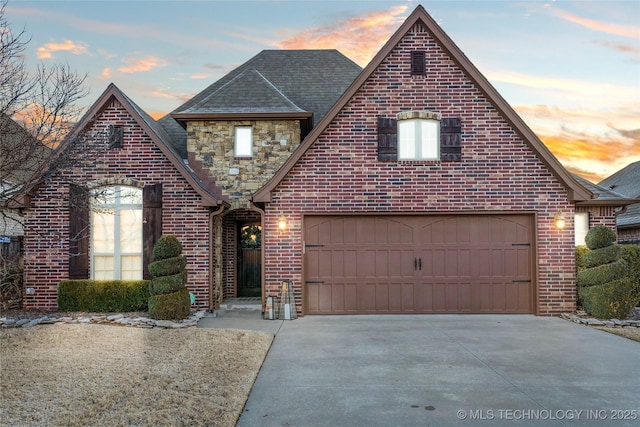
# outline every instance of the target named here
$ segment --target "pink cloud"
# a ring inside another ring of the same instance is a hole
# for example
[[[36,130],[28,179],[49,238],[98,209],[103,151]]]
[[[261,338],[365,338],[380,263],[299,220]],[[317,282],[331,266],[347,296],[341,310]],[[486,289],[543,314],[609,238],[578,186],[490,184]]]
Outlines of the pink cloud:
[[[636,26],[628,26],[602,21],[595,20],[581,17],[559,9],[554,9],[553,13],[560,18],[593,30],[610,34],[636,39],[640,39],[640,27]]]
[[[364,16],[353,17],[346,20],[308,29],[275,44],[280,49],[336,49],[362,66],[366,65],[377,52],[404,19],[408,6],[403,5],[393,7],[387,10],[372,12]]]
[[[122,60],[126,65],[117,69],[122,73],[135,73],[149,71],[156,68],[165,66],[170,63],[165,59],[152,56],[148,56],[144,58],[126,58]]]
[[[42,59],[52,58],[54,52],[61,51],[67,51],[77,55],[83,54],[87,54],[87,45],[82,42],[74,42],[70,40],[66,40],[60,43],[53,42],[47,43],[41,46],[37,50],[37,58]]]

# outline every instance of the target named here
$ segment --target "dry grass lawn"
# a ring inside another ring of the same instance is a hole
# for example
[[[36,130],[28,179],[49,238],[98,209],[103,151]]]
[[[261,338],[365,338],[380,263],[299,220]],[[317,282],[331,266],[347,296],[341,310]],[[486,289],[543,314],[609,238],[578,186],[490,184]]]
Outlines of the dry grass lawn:
[[[621,336],[626,338],[640,342],[640,328],[615,328],[597,327],[594,328],[597,329]]]
[[[173,330],[137,328],[90,324],[56,324],[29,328],[3,329],[0,333],[0,425],[15,426],[235,426],[255,379],[273,339],[272,335],[250,331],[190,328]]]

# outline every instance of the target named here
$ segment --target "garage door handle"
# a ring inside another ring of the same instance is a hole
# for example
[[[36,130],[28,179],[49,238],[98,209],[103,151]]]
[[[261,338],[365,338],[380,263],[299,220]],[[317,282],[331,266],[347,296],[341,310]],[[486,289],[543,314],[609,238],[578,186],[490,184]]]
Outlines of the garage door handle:
[[[420,270],[421,272],[422,266],[422,262],[421,258],[414,258],[414,270]]]
[[[512,280],[512,283],[531,283],[531,280]]]
[[[322,281],[305,281],[306,284],[323,284],[326,282]]]
[[[422,268],[422,261],[420,257],[419,259],[419,269],[421,272]]]

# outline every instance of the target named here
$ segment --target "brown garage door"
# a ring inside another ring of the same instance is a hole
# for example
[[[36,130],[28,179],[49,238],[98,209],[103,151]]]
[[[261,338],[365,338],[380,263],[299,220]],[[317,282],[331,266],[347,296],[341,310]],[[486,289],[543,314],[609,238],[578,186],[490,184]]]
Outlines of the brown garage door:
[[[532,246],[532,217],[528,215],[456,215],[448,216],[305,216],[305,266],[305,313],[310,314],[410,313],[533,313]]]

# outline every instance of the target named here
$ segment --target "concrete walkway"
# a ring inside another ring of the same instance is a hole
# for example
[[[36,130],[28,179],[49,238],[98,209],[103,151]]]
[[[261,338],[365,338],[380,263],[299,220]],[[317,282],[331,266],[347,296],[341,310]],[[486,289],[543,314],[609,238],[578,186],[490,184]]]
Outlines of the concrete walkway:
[[[640,343],[556,318],[526,316],[460,315],[309,316],[291,321],[266,321],[245,313],[235,313],[245,325],[268,325],[277,335],[251,392],[238,426],[298,426],[488,426],[509,424],[539,426],[587,425],[592,426],[640,426]]]

